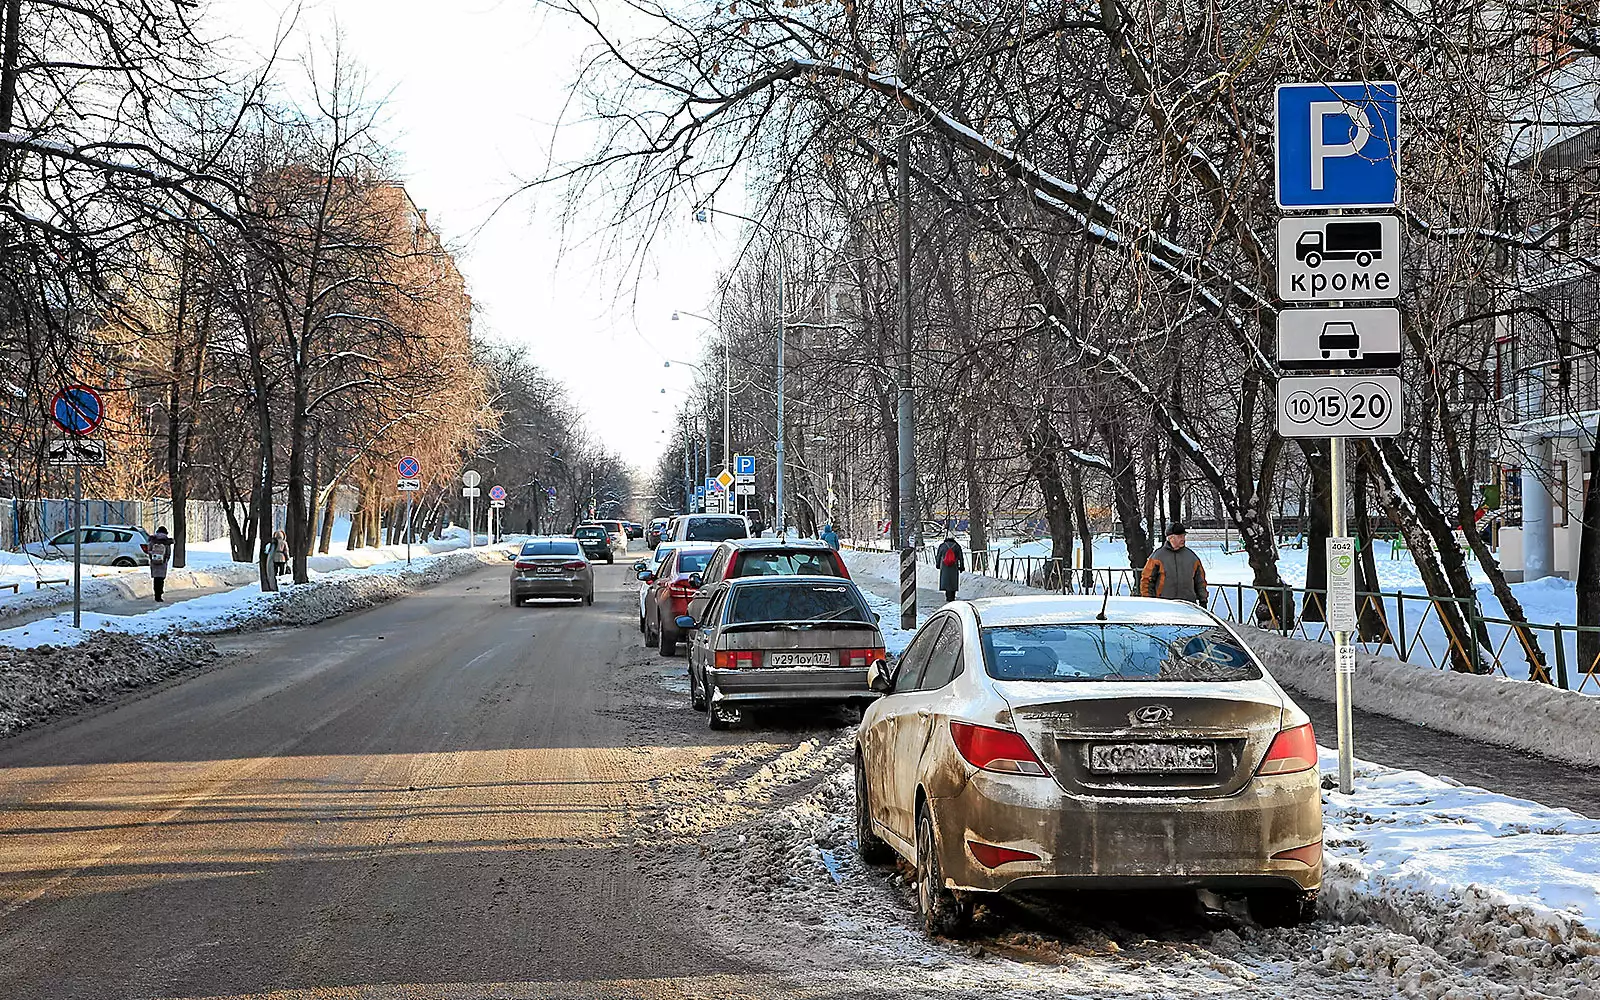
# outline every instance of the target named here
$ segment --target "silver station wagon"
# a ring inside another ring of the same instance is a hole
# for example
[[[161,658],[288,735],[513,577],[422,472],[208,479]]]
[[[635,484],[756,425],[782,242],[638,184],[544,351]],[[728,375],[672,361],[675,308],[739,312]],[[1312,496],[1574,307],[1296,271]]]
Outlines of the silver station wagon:
[[[825,702],[866,704],[877,696],[867,687],[867,667],[884,657],[884,640],[877,621],[856,585],[848,579],[817,576],[740,577],[716,584],[707,595],[703,622],[686,615],[676,620],[681,630],[693,630],[689,648],[689,678],[693,708],[707,711],[710,729],[724,729],[734,721],[741,706]]]
[[[894,667],[875,663],[868,682],[884,696],[867,709],[858,732],[856,768],[856,836],[864,861],[885,862],[898,853],[915,866],[922,919],[930,934],[958,932],[983,894],[1082,889],[1195,888],[1244,897],[1258,922],[1290,925],[1307,917],[1322,880],[1322,824],[1317,745],[1309,721],[1234,631],[1207,611],[1186,603],[1139,598],[1030,597],[952,602],[925,622]]]

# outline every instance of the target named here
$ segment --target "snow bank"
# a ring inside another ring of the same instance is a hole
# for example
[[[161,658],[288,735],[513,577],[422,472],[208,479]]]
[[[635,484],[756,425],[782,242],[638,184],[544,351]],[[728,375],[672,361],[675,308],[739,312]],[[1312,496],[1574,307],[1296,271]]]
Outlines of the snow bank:
[[[208,641],[178,636],[133,636],[102,632],[82,637],[82,642],[68,646],[42,644],[26,650],[0,649],[0,738],[132,690],[209,665],[218,654]]]
[[[278,625],[304,625],[387,601],[422,587],[489,565],[499,565],[505,561],[504,547],[457,549],[438,554],[415,556],[411,565],[393,559],[393,550],[365,550],[391,559],[368,566],[320,572],[305,584],[284,583],[276,593],[260,592],[253,584],[130,616],[84,613],[82,628],[72,628],[64,615],[0,631],[0,647],[24,649],[46,645],[77,645],[94,633],[111,632],[133,635],[201,635]]]
[[[1326,867],[1322,909],[1344,920],[1375,920],[1426,943],[1447,957],[1495,966],[1520,963],[1541,967],[1565,965],[1593,991],[1600,988],[1600,821],[1414,771],[1398,770],[1358,761],[1356,791],[1348,797],[1330,789],[1324,793]],[[1321,750],[1324,772],[1338,769],[1335,751]]]

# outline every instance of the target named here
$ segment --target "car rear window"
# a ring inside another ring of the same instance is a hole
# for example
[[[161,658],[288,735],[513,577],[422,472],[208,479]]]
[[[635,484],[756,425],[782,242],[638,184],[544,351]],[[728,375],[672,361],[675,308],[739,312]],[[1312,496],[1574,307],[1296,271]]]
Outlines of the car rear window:
[[[579,544],[574,541],[558,540],[526,541],[521,550],[521,555],[529,556],[548,555],[580,555]]]
[[[873,618],[855,588],[845,584],[815,584],[797,582],[735,587],[727,619],[727,623],[784,622],[825,620],[842,622],[873,623]]]
[[[701,517],[692,519],[688,522],[685,532],[685,540],[696,541],[722,541],[748,537],[748,529],[743,517]]]
[[[703,572],[712,557],[714,550],[701,552],[680,552],[678,559],[677,572],[687,574]]]
[[[603,538],[607,533],[605,528],[598,526],[589,526],[576,528],[575,536],[579,538]]]
[[[1199,624],[1177,625],[1117,623],[1092,624],[997,626],[982,629],[982,644],[987,672],[996,679],[1042,681],[1193,681],[1220,682],[1259,679],[1263,674],[1250,656],[1224,628]]]
[[[733,577],[794,575],[843,576],[837,555],[831,551],[807,550],[767,551],[757,550],[746,550],[738,553],[735,559]]]

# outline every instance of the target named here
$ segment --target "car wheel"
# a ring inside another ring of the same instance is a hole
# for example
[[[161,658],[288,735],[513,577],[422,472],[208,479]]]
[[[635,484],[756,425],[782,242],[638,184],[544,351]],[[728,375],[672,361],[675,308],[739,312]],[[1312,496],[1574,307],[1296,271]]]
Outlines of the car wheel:
[[[892,848],[873,831],[870,818],[869,792],[864,763],[858,755],[855,764],[855,817],[857,850],[862,862],[869,865],[881,865],[891,863],[895,856]]]
[[[522,603],[515,593],[511,593],[510,596],[510,606],[514,608],[520,607]]]
[[[958,936],[970,921],[970,904],[944,885],[944,877],[938,861],[933,820],[930,808],[925,805],[918,812],[916,847],[917,855],[916,873],[918,902],[925,931],[928,935],[949,937]]]
[[[113,561],[112,565],[116,567],[129,568],[136,566],[136,562],[130,558],[125,556],[117,558]]]
[[[1293,927],[1314,918],[1316,893],[1289,889],[1269,890],[1250,892],[1246,898],[1250,916],[1259,924],[1265,927]]]
[[[606,563],[611,566],[614,562],[614,556],[608,553],[606,560]]]
[[[708,728],[713,731],[724,731],[730,729],[737,717],[723,708],[714,700],[708,683],[703,696],[707,703],[707,710]]]
[[[594,601],[594,595],[592,591],[584,596],[583,600],[585,605],[593,606]]]
[[[653,648],[656,646],[659,640],[659,631],[647,621],[645,636],[645,646]]]
[[[641,611],[639,615],[638,622],[639,631],[643,634],[646,633],[646,623],[644,613]],[[645,645],[649,645],[647,641]]]
[[[707,711],[707,701],[698,684],[695,671],[691,663],[688,671],[690,692],[691,708],[696,711]]]
[[[659,633],[658,642],[658,650],[662,656],[668,657],[672,657],[676,655],[677,639],[672,635],[663,627]]]

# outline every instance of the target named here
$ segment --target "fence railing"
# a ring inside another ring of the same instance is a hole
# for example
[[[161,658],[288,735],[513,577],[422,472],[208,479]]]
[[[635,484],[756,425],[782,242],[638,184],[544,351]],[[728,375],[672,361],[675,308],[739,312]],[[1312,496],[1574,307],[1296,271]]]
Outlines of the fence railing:
[[[1367,653],[1391,655],[1405,662],[1425,662],[1441,670],[1467,665],[1475,673],[1492,673],[1550,683],[1567,690],[1600,692],[1600,627],[1549,623],[1522,623],[1484,615],[1476,599],[1381,591],[1356,593],[1359,628],[1352,640]],[[1325,621],[1326,590],[1214,582],[1209,589],[1208,609],[1227,621],[1267,629],[1288,637],[1331,643],[1332,634]],[[995,557],[977,571],[993,578],[1065,594],[1129,596],[1137,593],[1139,572],[1131,567],[1089,568],[1073,567],[1064,560],[1045,557]]]

